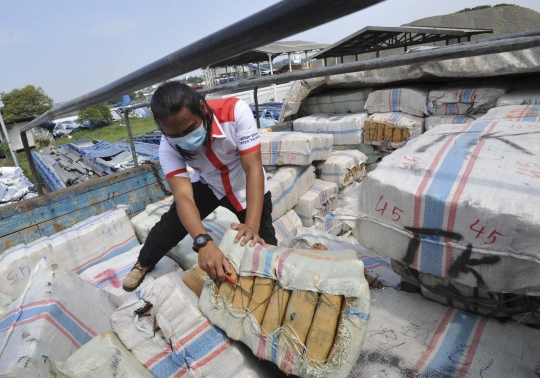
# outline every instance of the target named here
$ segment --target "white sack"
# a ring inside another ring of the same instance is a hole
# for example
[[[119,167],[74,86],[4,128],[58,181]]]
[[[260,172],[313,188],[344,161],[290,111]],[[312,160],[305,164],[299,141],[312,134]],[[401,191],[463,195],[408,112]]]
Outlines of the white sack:
[[[294,120],[293,125],[293,130],[306,133],[329,134],[333,136],[333,145],[357,145],[363,142],[364,122],[368,115],[365,111],[360,113],[344,114],[316,114]]]
[[[0,293],[0,318],[1,320],[3,316],[9,306],[12,302],[12,300],[11,296],[4,294]],[[299,222],[300,224],[298,225],[301,225],[301,222]]]
[[[93,266],[130,250],[139,244],[129,220],[124,210],[111,210],[78,223],[66,230],[37,240],[27,244],[21,244],[5,251],[0,257],[0,292],[10,295],[14,300],[18,297],[28,282],[30,272],[41,258],[46,256],[50,264],[55,263],[64,268],[70,269],[78,274]]]
[[[210,323],[197,308],[198,297],[184,284],[178,273],[170,273],[152,282],[141,290],[140,299],[136,298],[125,303],[114,312],[111,318],[111,326],[123,343],[133,354],[154,376],[163,377],[185,376],[190,377],[266,377],[265,373],[249,353],[244,354],[237,343],[227,337],[225,333]],[[150,316],[140,317],[134,314],[135,310],[144,306],[144,300],[148,301],[154,306],[147,312]],[[155,333],[154,323],[162,330]]]
[[[346,150],[344,151],[332,151],[330,157],[322,164],[321,179],[327,181],[332,182],[337,184],[339,188],[352,184],[355,181],[361,181],[365,175],[365,165],[368,159],[363,153],[357,150]]]
[[[65,360],[74,352],[100,333],[110,329],[109,319],[113,312],[119,305],[119,300],[112,294],[96,289],[81,279],[74,273],[61,268],[44,258],[38,262],[31,274],[26,286],[18,299],[11,304],[0,323],[0,377],[27,378],[46,377],[48,370],[42,356],[57,360]]]
[[[273,208],[272,213],[272,220],[274,221],[281,217],[294,208],[298,202],[299,198],[305,194],[312,185],[315,179],[314,167],[310,165],[303,167],[290,166],[282,167],[271,173],[272,177],[268,180],[268,184],[271,195]]]
[[[319,233],[326,234],[330,234],[336,236],[343,232],[350,232],[351,228],[341,220],[335,218],[333,212],[330,213],[321,218],[319,217],[315,217],[315,224],[309,228]],[[303,226],[301,223],[299,226]]]
[[[286,347],[289,341],[300,347],[281,327],[268,336],[261,335],[261,328],[251,313],[233,309],[223,297],[215,295],[216,285],[210,279],[205,282],[199,303],[203,313],[215,325],[225,330],[230,337],[236,340],[240,340],[250,348],[257,357],[271,361],[281,368],[291,367],[292,373],[303,377],[330,376],[339,378],[348,376],[350,370],[361,352],[370,306],[368,285],[363,275],[363,263],[357,259],[354,252],[349,250],[323,251],[296,250],[279,247],[265,248],[259,245],[254,248],[233,243],[236,232],[228,231],[221,242],[220,247],[237,273],[242,276],[250,275],[264,277],[279,281],[283,288],[290,290],[306,290],[334,295],[342,295],[356,298],[342,314],[342,323],[339,330],[347,333],[347,337],[341,337],[339,347],[342,353],[335,356],[321,368],[310,366],[308,359],[301,355],[292,346]],[[286,342],[280,342],[280,335]]]
[[[260,134],[262,163],[264,165],[296,165],[305,166],[317,160],[326,160],[332,151],[333,136],[322,134],[311,134],[295,132],[273,132],[269,133],[264,133]]]
[[[299,217],[295,211],[291,210],[281,217],[277,219],[272,223],[275,230],[275,235],[279,245],[282,240],[286,238],[289,233],[295,228],[303,225]]]
[[[294,208],[294,210],[298,215],[305,227],[313,226],[316,222],[316,218],[322,218],[326,215],[329,215],[332,210],[334,210],[337,204],[337,199],[338,189],[337,184],[321,180],[315,179],[313,184],[309,190],[304,195],[299,198],[298,203]]]
[[[154,377],[125,347],[115,334],[114,332],[103,332],[102,334],[95,337],[72,355],[64,362],[47,359],[47,364],[50,374],[50,378],[118,378],[122,377],[131,378],[152,378]]]
[[[362,261],[366,273],[373,277],[377,278],[384,286],[398,288],[402,278],[392,270],[389,257],[381,255],[362,246],[355,237],[351,236],[346,237],[327,234],[312,228],[298,227],[291,232],[287,238],[280,243],[280,246],[296,249],[310,249],[314,244],[319,243],[327,247],[329,251],[340,250],[346,249],[355,251],[358,258]]]
[[[124,301],[130,298],[134,293],[130,293],[123,290],[122,285],[125,278],[137,261],[142,246],[138,246],[129,251],[92,267],[80,274],[81,278],[89,283],[96,288],[104,290],[113,294],[120,298]],[[173,260],[165,255],[156,265],[154,269],[146,274],[144,280],[135,293],[140,292],[145,285],[161,276],[177,270],[178,266]]]
[[[490,120],[512,121],[521,122],[523,121],[528,122],[540,122],[540,104],[536,104],[534,105],[522,105],[506,106],[494,108],[490,109],[487,114],[484,115],[478,119],[479,121]]]
[[[370,94],[366,102],[365,107],[366,111],[370,114],[376,113],[397,112],[402,112],[419,117],[423,117],[428,115],[427,102],[428,94],[428,90],[419,88],[409,87],[400,87],[402,88],[380,89]]]
[[[380,155],[377,147],[367,144],[363,143],[359,145],[344,144],[346,145],[333,145],[333,150],[343,151],[344,150],[358,150],[364,154],[369,159],[365,164],[370,164],[374,163],[379,159]]]
[[[417,137],[423,133],[425,119],[404,113],[400,112],[395,112],[393,113],[376,113],[371,115],[368,119],[370,121],[375,121],[379,123],[385,123],[385,128],[396,128],[408,131],[409,134],[406,138],[401,135],[396,140],[393,138],[386,138],[386,135],[381,136],[374,130],[366,126],[364,137],[364,143],[379,146],[394,148],[399,148],[405,145],[409,140]]]
[[[538,370],[538,351],[540,347],[540,331],[520,324],[500,323],[499,320],[441,305],[423,298],[420,294],[413,294],[386,288],[379,292],[372,290],[372,304],[368,332],[362,353],[351,373],[351,377],[360,378],[369,378],[382,376],[386,378],[419,377],[533,377]]]
[[[352,89],[338,89],[321,93],[319,94],[308,97],[304,107],[306,114],[310,115],[320,113],[356,113],[364,111],[365,103],[369,94],[374,90],[371,88],[354,88]]]
[[[440,125],[451,124],[464,124],[473,122],[477,119],[484,115],[484,113],[479,113],[481,114],[476,114],[470,117],[463,115],[439,116],[430,116],[425,119],[425,130],[429,130],[435,127]]]
[[[406,264],[419,271],[442,277],[448,277],[471,287],[477,286],[496,292],[526,293],[540,288],[540,246],[537,232],[540,227],[540,213],[534,211],[540,207],[540,159],[537,154],[540,144],[539,123],[478,121],[468,125],[443,125],[429,131],[383,159],[377,169],[348,194],[336,212],[340,217],[359,218],[354,234],[363,245]]]

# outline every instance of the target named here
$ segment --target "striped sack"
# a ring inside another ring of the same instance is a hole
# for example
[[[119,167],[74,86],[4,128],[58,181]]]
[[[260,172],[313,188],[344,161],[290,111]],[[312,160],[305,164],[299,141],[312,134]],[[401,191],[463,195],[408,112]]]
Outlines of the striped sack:
[[[142,245],[134,248],[128,252],[110,259],[92,267],[80,274],[81,278],[89,283],[96,288],[105,290],[117,296],[123,301],[138,293],[145,285],[161,276],[180,269],[178,265],[170,258],[165,256],[158,262],[152,271],[147,273],[142,284],[135,292],[128,293],[122,287],[123,280],[131,270],[137,261]]]
[[[313,226],[316,222],[316,218],[321,219],[330,214],[332,210],[334,210],[337,204],[338,187],[336,183],[315,179],[313,184],[309,190],[304,195],[299,198],[298,203],[294,208],[294,210],[298,215],[302,222],[303,226],[308,227]]]
[[[333,151],[328,159],[322,164],[321,175],[321,179],[330,182],[336,183],[340,189],[351,184],[355,181],[361,181],[365,175],[365,164],[368,160],[366,155],[357,150],[345,150],[343,151]]]
[[[14,300],[20,295],[27,283],[30,272],[41,258],[46,256],[50,263],[55,263],[64,268],[69,269],[78,274],[82,273],[87,269],[120,254],[127,252],[139,244],[131,224],[124,210],[112,210],[87,219],[61,232],[39,239],[28,244],[21,244],[5,251],[0,257],[0,292],[11,296]]]
[[[62,362],[83,345],[102,332],[110,330],[109,319],[115,309],[119,306],[120,302],[114,295],[94,288],[71,271],[64,269],[44,258],[38,262],[31,274],[30,278],[19,298],[11,304],[0,322],[0,377],[48,377],[47,365],[43,361],[43,355]]]
[[[522,105],[508,106],[498,107],[490,109],[487,113],[478,119],[479,121],[490,120],[510,121],[523,122],[540,122],[540,104],[534,104],[532,105]]]
[[[354,88],[352,89],[337,89],[328,91],[308,97],[306,99],[304,107],[305,112],[309,115],[323,113],[356,113],[364,111],[365,103],[369,94],[374,90],[371,88]]]
[[[376,169],[347,195],[351,199],[343,213],[360,218],[353,232],[360,242],[368,248],[402,262],[421,272],[452,279],[471,287],[479,287],[495,292],[525,293],[540,286],[540,247],[537,230],[540,226],[540,214],[536,210],[540,204],[540,158],[537,152],[540,145],[540,123],[520,122],[478,121],[470,124],[458,125],[443,125],[429,131],[383,159]]]
[[[333,136],[325,134],[312,134],[296,132],[269,132],[260,134],[262,165],[295,165],[306,166],[317,160],[326,160],[332,150]]]
[[[272,223],[275,230],[275,235],[279,245],[282,240],[284,240],[293,229],[299,226],[302,226],[302,223],[299,217],[294,210],[290,210],[284,215],[276,220]]]
[[[308,133],[329,134],[333,136],[333,145],[357,145],[363,142],[364,126],[364,122],[368,115],[365,111],[360,113],[346,114],[316,114],[294,120],[293,125],[294,131]]]
[[[428,94],[428,90],[420,88],[408,87],[402,87],[400,88],[384,89],[378,90],[370,94],[366,102],[365,107],[366,111],[370,114],[376,113],[397,112],[402,112],[419,117],[423,117],[428,115],[427,100]]]
[[[271,193],[273,209],[272,210],[272,217],[273,222],[295,207],[300,197],[304,195],[312,185],[315,179],[315,168],[311,165],[307,165],[303,167],[292,166],[276,167],[271,167],[272,171],[267,174],[271,177],[268,180],[269,190]]]
[[[483,377],[534,377],[538,371],[539,364],[538,351],[540,347],[540,331],[521,324],[502,323],[495,319],[438,304],[424,298],[419,294],[412,294],[387,288],[379,292],[372,290],[373,299],[367,335],[363,350],[352,371],[351,376],[365,378],[384,376],[389,378],[408,377],[458,377],[462,378]]]
[[[440,125],[451,124],[462,124],[469,123],[473,122],[486,114],[484,113],[480,113],[471,116],[471,117],[465,115],[439,116],[430,116],[425,119],[425,129],[428,130]]]
[[[183,282],[179,274],[173,272],[153,281],[141,290],[140,297],[126,302],[115,311],[111,318],[111,326],[125,346],[132,351],[133,355],[156,377],[246,377],[266,377],[265,373],[250,354],[243,354],[239,346],[222,331],[211,324],[200,312],[197,307],[197,297]],[[144,299],[154,305],[140,318],[134,311],[145,306]]]
[[[236,232],[231,230],[226,233],[219,247],[227,257],[235,271],[241,276],[263,277],[277,282],[283,289],[296,291],[305,290],[312,292],[318,298],[317,292],[328,295],[352,297],[341,310],[341,321],[333,351],[322,366],[305,355],[306,347],[289,333],[279,322],[277,328],[270,333],[265,332],[252,313],[242,308],[233,308],[229,301],[217,294],[217,288],[213,280],[207,279],[198,303],[204,315],[215,325],[227,332],[228,336],[247,345],[258,358],[272,361],[283,371],[304,377],[317,377],[330,376],[340,378],[347,377],[360,353],[365,336],[370,304],[368,285],[363,275],[363,264],[351,250],[323,251],[296,250],[280,247],[265,248],[259,245],[253,248],[234,243]],[[303,316],[298,312],[298,319]]]

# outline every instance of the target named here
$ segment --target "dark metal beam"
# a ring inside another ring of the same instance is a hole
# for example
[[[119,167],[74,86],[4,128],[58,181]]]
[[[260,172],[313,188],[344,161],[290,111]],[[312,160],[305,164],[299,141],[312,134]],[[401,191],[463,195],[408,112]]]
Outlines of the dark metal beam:
[[[34,178],[36,187],[39,195],[43,195],[43,190],[41,186],[40,179],[40,177],[35,166],[33,158],[28,141],[26,132],[21,132],[21,139],[24,149],[30,168],[33,178]]]
[[[209,65],[269,43],[304,31],[376,4],[384,0],[283,0],[257,13],[189,45],[103,87],[70,101],[57,106],[41,115],[24,127],[22,131],[26,131],[55,116],[104,102],[117,96],[126,93],[154,84]]]

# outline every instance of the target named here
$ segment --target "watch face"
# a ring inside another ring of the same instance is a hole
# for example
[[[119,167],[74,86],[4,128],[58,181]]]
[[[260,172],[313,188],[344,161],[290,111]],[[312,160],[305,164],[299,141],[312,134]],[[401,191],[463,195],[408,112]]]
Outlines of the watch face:
[[[196,243],[200,245],[205,243],[206,239],[204,236],[198,236],[196,239]]]

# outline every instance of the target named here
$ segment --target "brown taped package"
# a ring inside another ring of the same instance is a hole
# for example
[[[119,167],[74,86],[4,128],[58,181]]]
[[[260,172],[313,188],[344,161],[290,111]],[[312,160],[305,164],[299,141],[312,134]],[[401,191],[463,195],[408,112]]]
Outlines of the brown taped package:
[[[341,310],[338,322],[338,326],[336,330],[336,333],[332,349],[328,358],[328,361],[332,361],[333,357],[337,354],[342,352],[344,351],[339,350],[338,346],[340,341],[340,333],[339,324],[340,326],[342,324],[342,320],[343,314],[346,310],[349,304],[350,304],[356,300],[356,298],[354,297],[345,297],[345,298],[342,302]]]
[[[218,294],[230,303],[232,303],[234,297],[235,285],[226,280],[220,283]],[[231,267],[230,277],[235,281],[236,281],[238,277],[236,272],[235,272],[234,268]]]
[[[315,312],[308,335],[306,343],[307,354],[308,358],[312,359],[324,364],[333,345],[340,316],[343,297],[338,295],[331,295],[321,294]]]
[[[267,335],[272,333],[282,325],[283,318],[290,296],[291,292],[282,288],[276,283],[274,286],[273,291],[274,293],[270,299],[266,312],[263,319],[262,326],[262,334]]]
[[[188,270],[184,275],[182,279],[185,284],[200,298],[204,284],[204,278],[208,274],[197,265],[195,265],[192,269]]]
[[[240,276],[237,282],[239,287],[237,287],[235,292],[234,297],[232,304],[232,307],[236,309],[246,311],[248,307],[250,301],[254,283],[255,277],[251,276]]]
[[[384,141],[391,142],[392,140],[395,125],[394,123],[389,121],[385,121],[384,137]]]
[[[258,324],[262,324],[263,319],[269,302],[269,299],[272,294],[274,284],[272,279],[260,277],[256,277],[254,281],[251,301],[249,302],[248,309],[257,320]]]

